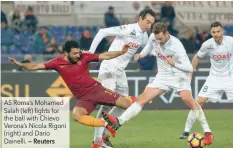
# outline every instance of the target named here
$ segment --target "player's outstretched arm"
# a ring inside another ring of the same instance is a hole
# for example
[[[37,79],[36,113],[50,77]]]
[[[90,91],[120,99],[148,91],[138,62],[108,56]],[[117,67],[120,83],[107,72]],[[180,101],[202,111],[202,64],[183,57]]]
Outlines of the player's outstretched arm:
[[[127,52],[128,52],[129,45],[128,47],[128,45],[124,45],[122,49],[122,51],[111,51],[100,54],[99,57],[100,60],[109,60],[115,58],[124,54]]]
[[[123,25],[123,26],[112,27],[108,28],[100,29],[96,35],[92,43],[89,51],[92,53],[95,53],[97,47],[102,40],[104,38],[108,36],[124,36],[126,34],[127,30],[127,25]]]
[[[22,67],[30,71],[38,70],[43,69],[45,69],[45,67],[43,63],[21,63],[14,59],[15,58],[10,58],[9,56],[9,61],[13,64],[14,64],[19,67]]]

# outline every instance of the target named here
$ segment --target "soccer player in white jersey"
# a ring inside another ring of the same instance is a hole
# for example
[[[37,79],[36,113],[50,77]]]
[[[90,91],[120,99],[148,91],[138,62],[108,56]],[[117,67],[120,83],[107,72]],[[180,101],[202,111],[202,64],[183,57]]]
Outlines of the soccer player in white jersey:
[[[233,37],[223,35],[224,33],[222,26],[220,22],[215,22],[211,24],[211,30],[210,32],[212,36],[212,38],[204,42],[201,47],[197,54],[194,57],[192,61],[192,65],[195,70],[197,66],[200,59],[206,56],[210,56],[211,66],[210,73],[205,83],[200,91],[198,95],[198,103],[202,106],[207,100],[211,102],[218,102],[221,98],[224,92],[226,93],[227,98],[229,101],[233,101]],[[180,139],[186,139],[196,119],[193,115],[193,111],[190,111],[187,119],[184,132],[180,137]]]
[[[109,61],[104,60],[101,64],[99,71],[98,79],[104,87],[113,90],[124,96],[128,96],[128,83],[125,71],[126,66],[127,66],[131,59],[139,48],[143,48],[146,44],[148,40],[148,36],[147,32],[151,27],[155,20],[155,14],[153,10],[147,8],[141,11],[139,15],[139,19],[137,23],[108,28],[102,29],[99,30],[93,41],[89,51],[94,53],[98,45],[103,38],[109,36],[116,36],[110,47],[108,51],[113,51],[123,47],[126,43],[129,46],[128,53],[112,60],[107,60]],[[122,114],[124,110],[115,107],[111,109],[109,106],[104,106],[102,105],[97,115],[98,118],[102,118],[102,112],[110,110],[110,113],[115,116],[118,116]],[[101,140],[104,132],[104,128],[98,127],[100,128],[95,128],[95,132],[94,141],[91,147],[98,147]],[[107,138],[107,142],[104,143],[108,145],[108,147],[105,145],[100,145],[109,148],[113,147]]]
[[[168,33],[167,29],[164,24],[160,23],[156,23],[153,27],[153,32],[151,35],[147,44],[140,54],[136,54],[134,58],[137,60],[144,57],[150,53],[154,53],[157,58],[158,68],[158,72],[155,78],[152,82],[147,85],[143,93],[137,97],[136,102],[133,103],[121,116],[117,118],[105,112],[103,115],[104,119],[112,125],[116,130],[123,124],[130,119],[138,114],[142,109],[145,104],[157,97],[163,94],[172,89],[176,89],[187,106],[195,113],[192,115],[197,117],[201,124],[206,130],[210,131],[209,127],[204,114],[200,106],[194,99],[191,92],[191,87],[190,82],[191,84],[190,74],[193,70],[192,66],[187,55],[185,50],[180,40],[173,36]]]

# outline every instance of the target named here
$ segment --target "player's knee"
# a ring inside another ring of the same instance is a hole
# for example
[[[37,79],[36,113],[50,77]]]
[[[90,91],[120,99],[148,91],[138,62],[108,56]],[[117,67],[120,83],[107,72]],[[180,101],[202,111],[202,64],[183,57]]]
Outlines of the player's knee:
[[[206,101],[206,99],[204,98],[199,98],[197,101],[200,106],[203,106]]]
[[[76,108],[74,108],[73,113],[73,118],[75,121],[79,121],[81,117],[83,114]]]

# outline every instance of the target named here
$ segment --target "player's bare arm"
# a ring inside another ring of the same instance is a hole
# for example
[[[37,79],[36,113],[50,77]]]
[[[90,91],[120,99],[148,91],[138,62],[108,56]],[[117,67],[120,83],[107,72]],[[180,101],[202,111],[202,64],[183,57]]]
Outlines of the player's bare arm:
[[[9,56],[9,61],[13,64],[14,64],[19,67],[22,67],[30,71],[38,70],[43,69],[45,69],[45,67],[43,63],[21,63],[14,59],[15,58],[10,58]]]
[[[195,71],[198,64],[200,60],[200,58],[197,54],[193,57],[192,62],[192,66],[194,71]],[[193,72],[192,74],[191,72],[190,77],[192,79]]]
[[[129,45],[128,47],[128,45],[124,45],[121,51],[111,51],[100,54],[99,57],[100,60],[109,60],[115,58],[124,54],[127,52],[128,52]]]
[[[193,69],[197,69],[196,68],[200,60],[200,58],[197,54],[193,57],[192,61],[192,65]]]

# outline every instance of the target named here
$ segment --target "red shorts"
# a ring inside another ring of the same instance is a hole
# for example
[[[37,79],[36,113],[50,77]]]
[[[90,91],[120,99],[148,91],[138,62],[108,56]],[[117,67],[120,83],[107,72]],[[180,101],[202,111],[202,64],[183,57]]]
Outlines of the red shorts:
[[[93,89],[83,96],[79,98],[76,104],[76,107],[81,107],[86,109],[89,115],[90,114],[91,114],[94,109],[95,109],[97,104],[106,105],[108,105],[115,106],[117,99],[121,96],[118,93],[114,92],[111,90],[105,88],[101,85],[97,85],[97,86],[93,88]]]

